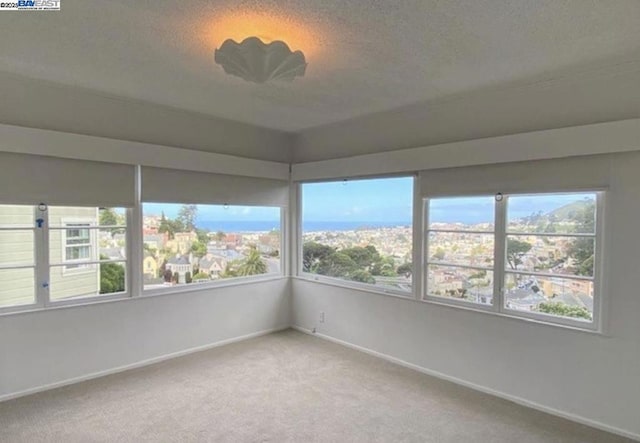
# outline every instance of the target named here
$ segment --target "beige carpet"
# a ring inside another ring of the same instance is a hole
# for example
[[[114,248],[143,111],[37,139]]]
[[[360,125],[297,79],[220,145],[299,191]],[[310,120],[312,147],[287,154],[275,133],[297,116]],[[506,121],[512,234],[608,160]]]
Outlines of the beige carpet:
[[[156,365],[66,387],[0,404],[0,442],[86,442],[109,441],[132,442],[181,442],[204,441],[254,442],[313,441],[342,442],[514,442],[619,442],[627,440],[436,379],[325,341],[290,330],[165,362]]]

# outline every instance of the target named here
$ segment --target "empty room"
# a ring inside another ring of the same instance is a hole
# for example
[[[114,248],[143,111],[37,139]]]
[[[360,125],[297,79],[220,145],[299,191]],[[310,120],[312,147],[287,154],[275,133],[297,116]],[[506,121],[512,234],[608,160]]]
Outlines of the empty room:
[[[151,0],[3,0],[0,4],[0,442],[346,442],[599,443],[640,441],[640,258],[640,0]]]

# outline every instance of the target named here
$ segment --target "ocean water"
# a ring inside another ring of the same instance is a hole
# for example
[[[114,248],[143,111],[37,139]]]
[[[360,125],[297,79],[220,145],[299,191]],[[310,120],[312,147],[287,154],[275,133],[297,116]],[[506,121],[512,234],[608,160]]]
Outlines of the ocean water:
[[[212,232],[218,231],[227,232],[261,232],[281,229],[277,221],[224,221],[202,220],[197,223],[199,228]],[[303,224],[303,232],[326,231],[345,231],[363,228],[380,228],[402,226],[411,226],[411,222],[407,221],[401,221],[391,222],[387,221],[379,222],[355,222],[351,221],[347,222],[341,221],[310,221]]]

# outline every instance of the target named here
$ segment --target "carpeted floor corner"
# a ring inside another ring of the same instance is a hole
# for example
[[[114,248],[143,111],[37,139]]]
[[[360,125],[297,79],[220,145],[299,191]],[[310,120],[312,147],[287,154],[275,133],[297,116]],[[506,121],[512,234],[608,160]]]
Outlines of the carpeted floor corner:
[[[377,358],[291,330],[282,332],[198,353],[146,367],[6,402],[0,404],[0,442],[270,442],[507,442],[511,443],[556,442],[623,442],[628,440],[536,411],[401,367]]]

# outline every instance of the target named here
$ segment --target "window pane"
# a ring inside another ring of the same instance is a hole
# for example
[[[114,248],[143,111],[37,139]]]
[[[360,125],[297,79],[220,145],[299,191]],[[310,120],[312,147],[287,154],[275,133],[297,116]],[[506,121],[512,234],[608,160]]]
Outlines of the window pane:
[[[456,299],[468,302],[480,304],[492,304],[493,292],[493,272],[479,269],[473,269],[434,265],[428,265],[428,278],[427,285],[428,295],[451,299]]]
[[[303,271],[309,273],[411,292],[412,272],[412,231],[413,177],[390,178],[302,184],[302,215]]]
[[[594,237],[524,236],[507,236],[506,270],[516,270],[565,275],[593,276],[595,241]]]
[[[0,227],[11,227],[34,228],[34,206],[18,205],[0,205]]]
[[[76,267],[64,266],[52,266],[50,269],[50,300],[55,301],[117,293],[126,291],[126,263],[102,263],[100,264],[83,264]]]
[[[124,229],[116,228],[108,228],[106,229],[102,228],[94,232],[98,235],[98,252],[100,260],[122,260],[126,259],[126,232]]]
[[[495,210],[495,196],[482,196],[480,197],[434,198],[428,200],[428,207],[429,229],[453,230],[458,231],[467,230],[493,232],[494,228]]]
[[[77,262],[98,260],[98,249],[96,239],[98,234],[96,230],[60,229],[52,229],[49,233],[49,246],[50,264],[70,263],[68,268],[77,267]],[[87,237],[82,237],[78,235],[86,230]]]
[[[574,193],[509,196],[507,207],[508,232],[549,233],[574,233],[595,234],[596,193]]]
[[[494,255],[494,234],[454,233],[431,231],[428,235],[428,245],[429,249],[428,258],[429,262],[435,263],[440,262],[465,265],[470,266],[493,267]]]
[[[144,253],[143,260],[144,288],[148,289],[209,282],[215,280],[266,274],[281,274],[280,264],[281,226],[280,208],[212,205],[193,205],[144,203],[143,208],[143,231]]]
[[[35,280],[33,267],[24,269],[0,269],[0,307],[6,307],[11,306],[31,304],[35,302]]]
[[[34,230],[11,230],[9,231],[0,231],[0,267],[4,266],[15,265],[21,266],[28,265],[34,265]]]
[[[0,230],[0,267],[17,266],[27,266],[34,265],[35,257],[34,230],[34,206],[16,205],[0,205],[0,228],[11,228],[8,230]]]
[[[594,286],[592,281],[584,280],[578,280],[556,277],[542,277],[529,275],[511,274],[505,275],[505,308],[515,310],[540,313],[558,317],[574,318],[579,320],[592,321],[593,311],[593,302]]]

